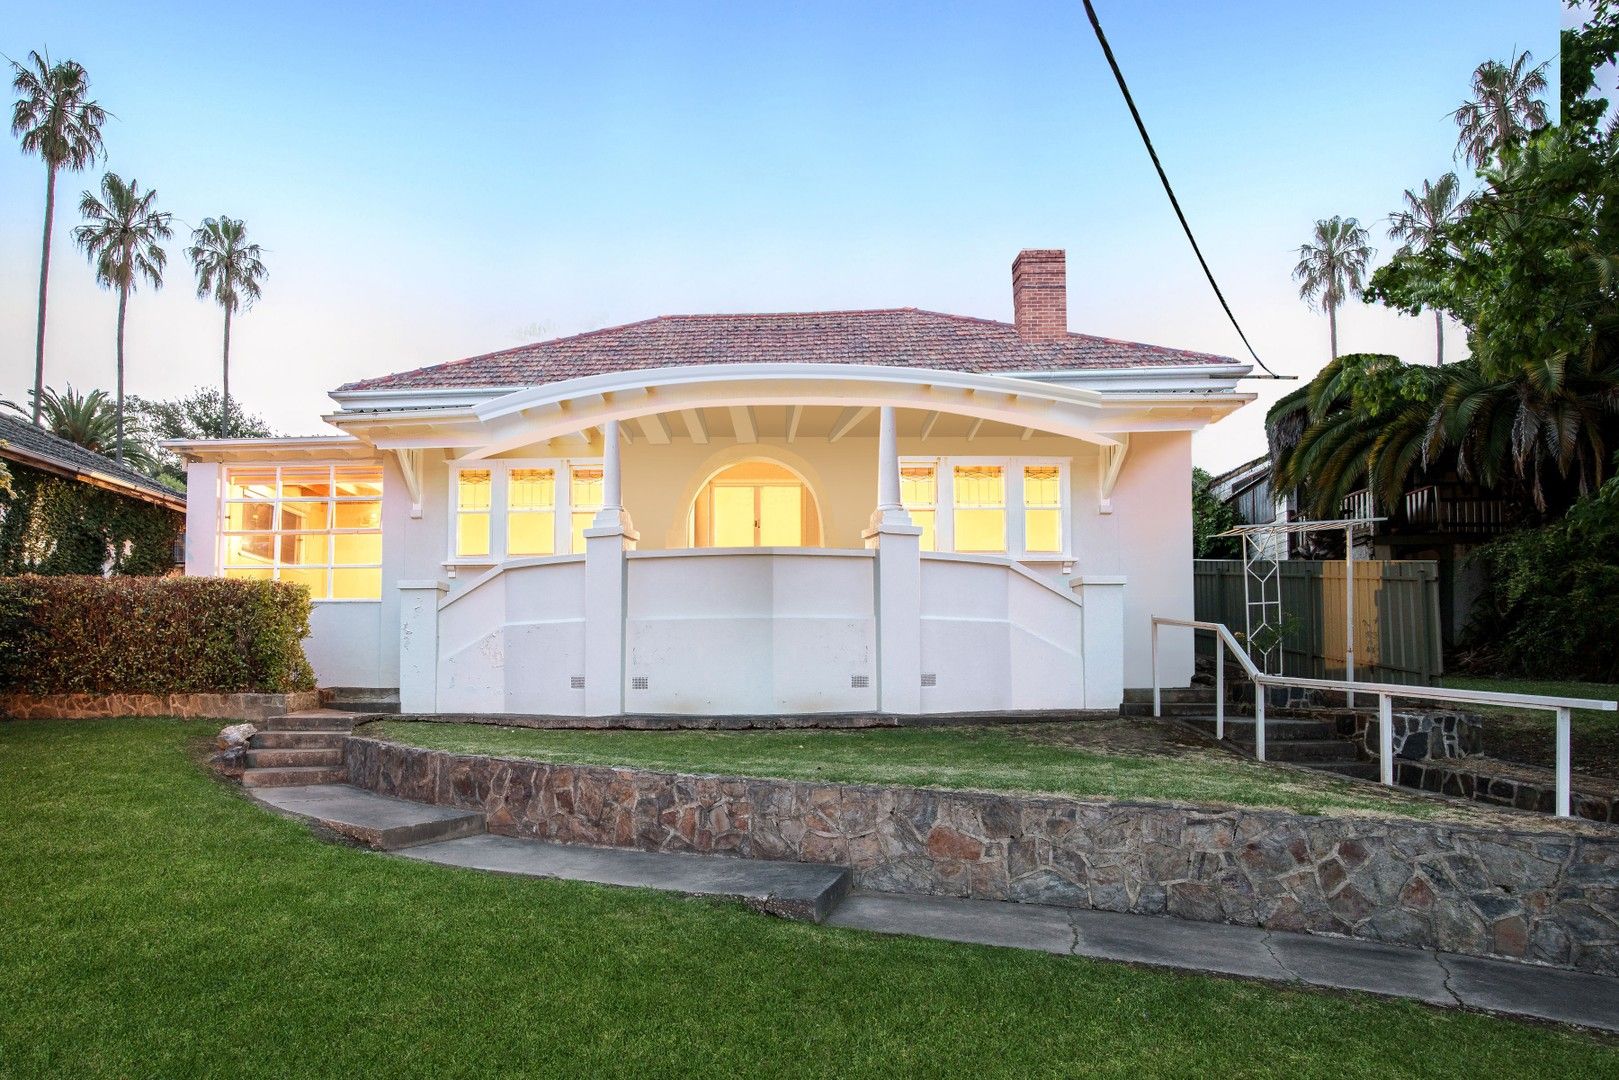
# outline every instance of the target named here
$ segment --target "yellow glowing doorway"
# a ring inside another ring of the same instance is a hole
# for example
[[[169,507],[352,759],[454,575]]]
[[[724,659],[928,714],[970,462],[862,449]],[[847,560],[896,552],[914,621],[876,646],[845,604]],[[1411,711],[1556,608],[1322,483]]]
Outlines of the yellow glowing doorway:
[[[794,547],[815,546],[819,544],[820,522],[814,499],[802,479],[786,467],[767,461],[746,461],[720,471],[706,483],[694,502],[691,518],[691,543],[697,547]]]

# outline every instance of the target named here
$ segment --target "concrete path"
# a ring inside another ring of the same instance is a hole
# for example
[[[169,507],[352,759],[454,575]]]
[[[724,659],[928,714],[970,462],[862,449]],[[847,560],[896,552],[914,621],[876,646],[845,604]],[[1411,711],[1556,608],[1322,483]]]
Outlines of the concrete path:
[[[850,891],[851,871],[842,867],[710,855],[657,853],[553,843],[491,835],[478,835],[415,847],[399,854],[416,860],[501,873],[657,889],[685,894],[731,897],[774,915],[821,922]]]
[[[1460,1006],[1619,1032],[1619,979],[1505,961],[1483,959],[1332,937],[1270,932],[1256,928],[1085,910],[892,894],[856,893],[844,901],[826,921],[828,925],[981,944],[1003,946],[1413,999],[1441,1006]]]

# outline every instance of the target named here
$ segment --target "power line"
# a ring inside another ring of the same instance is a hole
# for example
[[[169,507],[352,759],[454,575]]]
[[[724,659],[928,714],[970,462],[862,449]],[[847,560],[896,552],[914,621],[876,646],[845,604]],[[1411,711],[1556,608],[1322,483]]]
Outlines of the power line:
[[[1292,378],[1278,375],[1260,359],[1237,320],[1200,248],[1158,156],[1117,61],[1101,26],[1091,0],[1082,0],[1090,22],[1173,209],[1213,291],[1231,323],[1255,362],[1272,378]]]

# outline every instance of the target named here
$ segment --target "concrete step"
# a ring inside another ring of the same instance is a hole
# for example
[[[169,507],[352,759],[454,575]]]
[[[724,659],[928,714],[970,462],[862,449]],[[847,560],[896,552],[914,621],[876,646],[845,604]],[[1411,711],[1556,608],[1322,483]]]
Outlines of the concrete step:
[[[1311,740],[1273,740],[1267,737],[1267,759],[1300,764],[1310,764],[1330,762],[1355,763],[1358,759],[1354,747],[1346,741],[1337,739]],[[1250,739],[1227,739],[1245,753],[1254,754],[1254,742]]]
[[[850,889],[851,872],[845,867],[711,855],[656,853],[561,844],[486,834],[424,845],[401,853],[411,859],[500,873],[656,889],[692,895],[729,897],[769,914],[821,923]]]
[[[321,700],[324,707],[362,713],[400,713],[399,694],[397,688],[330,687],[321,689]]]
[[[261,731],[251,737],[248,745],[253,749],[317,749],[340,748],[348,735],[347,731],[292,730],[288,731]]]
[[[1321,771],[1364,780],[1378,780],[1380,775],[1377,761],[1346,761],[1342,762],[1302,763]]]
[[[1164,700],[1161,706],[1161,715],[1165,717],[1175,717],[1184,718],[1211,715],[1214,702],[1175,702]],[[1126,701],[1120,704],[1119,714],[1124,717],[1153,717],[1152,705],[1149,699],[1145,702]]]
[[[1212,686],[1194,686],[1186,687],[1160,688],[1160,700],[1167,703],[1206,703],[1212,706],[1215,700],[1215,692]],[[1125,688],[1123,701],[1127,703],[1152,703],[1152,689],[1148,688]]]
[[[388,797],[341,783],[266,789],[253,795],[262,803],[284,812],[316,823],[376,849],[393,850],[480,834],[485,830],[483,814]]]
[[[352,730],[355,714],[345,711],[326,709],[314,709],[269,718],[255,725],[265,731],[335,731],[348,732]]]
[[[307,766],[340,766],[343,761],[343,751],[337,748],[290,748],[256,749],[250,748],[247,752],[247,765],[249,769]]]
[[[1333,726],[1321,721],[1281,718],[1277,719],[1267,718],[1266,729],[1267,742],[1286,740],[1325,740],[1334,738],[1335,732]],[[1227,715],[1225,719],[1226,739],[1251,743],[1254,739],[1255,721],[1252,717]],[[1200,716],[1183,718],[1191,725],[1211,735],[1215,733],[1217,726],[1214,716]]]
[[[347,778],[346,770],[341,766],[294,766],[258,768],[247,768],[242,775],[243,787],[254,788],[282,787],[299,785],[336,784],[344,782]]]

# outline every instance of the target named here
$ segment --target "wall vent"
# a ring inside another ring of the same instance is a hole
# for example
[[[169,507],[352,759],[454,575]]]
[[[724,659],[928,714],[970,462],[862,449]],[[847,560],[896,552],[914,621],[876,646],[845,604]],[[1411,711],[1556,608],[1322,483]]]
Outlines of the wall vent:
[[[581,690],[585,688],[585,675],[572,675],[570,678],[570,689]]]
[[[922,673],[920,677],[920,685],[923,687],[937,687],[937,673]]]
[[[649,689],[649,678],[646,676],[633,676],[631,680],[631,689],[636,690],[645,690]]]
[[[863,674],[855,674],[850,676],[850,684],[851,688],[863,689],[870,687],[870,676]]]

